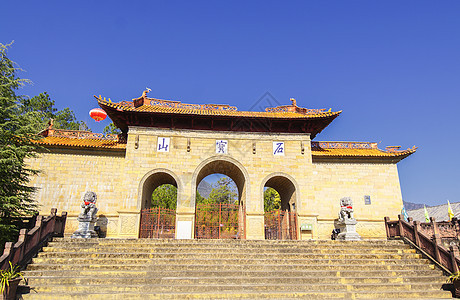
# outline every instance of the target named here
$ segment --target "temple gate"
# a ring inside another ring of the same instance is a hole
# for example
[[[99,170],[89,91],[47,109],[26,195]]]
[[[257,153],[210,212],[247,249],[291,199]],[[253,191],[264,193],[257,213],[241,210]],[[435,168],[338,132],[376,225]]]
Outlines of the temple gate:
[[[235,107],[224,105],[200,105],[148,98],[145,91],[141,97],[117,103],[96,96],[98,103],[123,133],[118,136],[106,136],[89,132],[56,130],[51,126],[41,133],[45,137],[37,142],[50,150],[30,160],[30,165],[45,171],[32,182],[39,189],[36,196],[44,211],[52,206],[69,212],[67,231],[72,232],[75,226],[72,211],[84,192],[89,189],[97,193],[101,217],[100,226],[106,228],[107,237],[173,237],[181,239],[200,238],[293,239],[327,238],[334,227],[334,221],[337,217],[339,199],[345,196],[353,197],[361,237],[385,237],[383,216],[398,214],[402,201],[396,163],[414,152],[416,148],[402,151],[395,147],[379,150],[376,143],[360,142],[320,142],[311,141],[341,113],[323,109],[309,109],[298,107],[293,99],[291,105],[268,108],[263,112],[238,111]],[[235,182],[238,192],[238,203],[213,206],[195,204],[197,186],[202,179],[213,173],[225,174]],[[177,203],[175,212],[151,206],[152,191],[164,184],[169,184],[177,188]],[[264,188],[274,188],[280,194],[281,206],[278,210],[264,212]]]

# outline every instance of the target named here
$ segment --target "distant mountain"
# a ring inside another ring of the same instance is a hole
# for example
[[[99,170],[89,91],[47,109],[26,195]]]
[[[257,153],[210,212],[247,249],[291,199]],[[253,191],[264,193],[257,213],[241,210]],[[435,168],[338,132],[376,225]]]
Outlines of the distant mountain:
[[[449,220],[447,203],[445,204],[429,207],[427,206],[428,217],[434,217],[436,221],[447,221]],[[423,203],[421,208],[407,212],[410,218],[411,216],[415,222],[416,221],[425,222],[425,212],[423,208]],[[451,203],[452,212],[454,213],[454,217],[460,218],[460,202]]]
[[[404,206],[406,210],[407,211],[419,209],[424,207],[424,204],[415,203],[404,201],[403,202]],[[426,207],[429,207],[427,204]]]
[[[197,189],[200,195],[204,198],[208,198],[212,190],[212,185],[206,181],[204,180],[202,180],[198,186]]]

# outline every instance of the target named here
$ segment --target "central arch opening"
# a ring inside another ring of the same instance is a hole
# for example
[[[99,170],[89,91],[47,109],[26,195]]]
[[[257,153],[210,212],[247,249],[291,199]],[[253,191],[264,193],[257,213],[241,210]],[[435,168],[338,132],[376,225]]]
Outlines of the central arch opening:
[[[141,205],[141,215],[139,237],[142,238],[175,238],[175,222],[177,201],[178,185],[176,180],[172,174],[164,171],[158,171],[148,175],[146,175],[141,183],[142,192]]]
[[[297,224],[296,201],[296,188],[293,182],[286,176],[279,175],[270,177],[265,183],[263,188],[264,194],[264,205],[265,239],[290,240],[297,240]]]
[[[214,160],[202,167],[197,176],[196,181],[195,225],[195,238],[200,239],[240,239],[245,238],[245,212],[244,208],[246,189],[245,185],[246,183],[245,177],[240,168],[231,162],[224,160]]]

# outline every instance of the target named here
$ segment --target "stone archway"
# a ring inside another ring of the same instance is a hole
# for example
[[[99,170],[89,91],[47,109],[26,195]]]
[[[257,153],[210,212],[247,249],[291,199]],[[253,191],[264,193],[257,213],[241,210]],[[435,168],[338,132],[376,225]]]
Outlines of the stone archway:
[[[171,171],[167,169],[162,168],[158,168],[150,171],[144,175],[139,184],[139,189],[138,200],[137,205],[138,209],[150,208],[149,199],[156,188],[164,184],[171,184],[177,188],[177,199],[181,199],[181,195],[183,190],[183,186],[178,176],[177,176]]]
[[[194,173],[192,180],[192,204],[195,208],[195,238],[228,238],[245,239],[245,212],[246,198],[248,193],[249,179],[249,175],[243,166],[237,161],[229,157],[219,156],[215,156],[205,160],[199,165]],[[219,214],[219,221],[215,224],[209,224],[209,222],[201,222],[205,217],[201,206],[196,204],[196,193],[197,187],[201,180],[207,176],[215,173],[219,173],[227,176],[235,182],[238,192],[238,203],[234,205],[227,204],[213,207],[211,204],[204,209],[208,210],[208,214]],[[220,232],[226,228],[228,231],[226,235]],[[231,218],[237,218],[234,224],[229,219]],[[225,211],[226,215],[222,212]]]
[[[165,184],[169,184],[177,188],[177,202],[182,192],[182,186],[177,176],[172,172],[166,169],[156,169],[147,173],[141,180],[139,187],[139,191],[138,206],[141,210],[140,224],[139,237],[158,238],[174,238],[175,234],[176,210],[172,209],[151,206],[152,198],[152,194],[155,190],[157,188]]]
[[[297,183],[293,177],[284,173],[278,172],[269,175],[262,181],[261,190],[261,197],[263,202],[264,194],[264,188],[267,187],[275,189],[279,194],[281,199],[280,208],[273,211],[265,212],[264,216],[265,226],[265,239],[290,239],[294,240],[298,239],[298,230],[297,211],[300,210],[298,198],[298,193],[299,189]]]

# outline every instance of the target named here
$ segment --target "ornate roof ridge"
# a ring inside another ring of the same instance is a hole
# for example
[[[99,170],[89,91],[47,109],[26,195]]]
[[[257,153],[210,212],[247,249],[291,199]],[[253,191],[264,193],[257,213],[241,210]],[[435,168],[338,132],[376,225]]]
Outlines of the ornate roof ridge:
[[[79,139],[97,139],[102,140],[113,141],[123,143],[123,139],[119,137],[121,135],[113,134],[94,133],[86,130],[78,130],[56,129],[54,127],[54,121],[55,120],[51,119],[48,124],[47,128],[37,134],[44,137],[61,137]]]
[[[400,153],[415,152],[418,147],[412,146],[414,147],[403,150],[399,150],[402,146],[386,146],[384,150],[378,148],[378,142],[367,142],[345,141],[311,141],[312,148],[319,150],[324,149],[374,149],[379,150],[386,153]]]
[[[123,106],[131,110],[145,106],[156,107],[185,110],[194,111],[218,111],[236,112],[238,111],[237,107],[224,104],[192,104],[182,103],[181,101],[173,100],[167,100],[147,97],[147,93],[151,90],[147,89],[143,92],[141,97],[132,99],[132,101],[128,101],[112,102],[110,98],[108,100],[100,95],[98,96],[94,96],[99,102],[103,101],[114,106]],[[343,111],[333,112],[331,108],[327,111],[324,109],[312,109],[297,107],[295,98],[291,98],[292,104],[274,107],[268,107],[263,111],[241,111],[241,113],[293,113],[299,115],[312,115],[335,114],[339,114]]]
[[[378,143],[374,142],[343,142],[321,141],[312,141],[311,143],[313,156],[326,158],[327,157],[359,157],[368,158],[381,157],[394,158],[399,161],[416,152],[417,148],[414,146],[405,150],[399,150],[401,146],[388,146],[383,150],[378,148]]]

